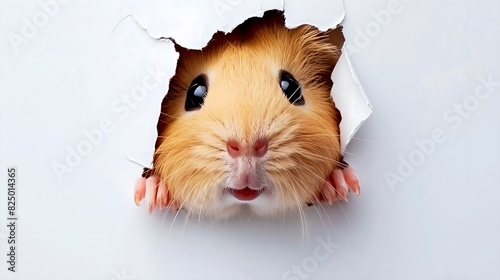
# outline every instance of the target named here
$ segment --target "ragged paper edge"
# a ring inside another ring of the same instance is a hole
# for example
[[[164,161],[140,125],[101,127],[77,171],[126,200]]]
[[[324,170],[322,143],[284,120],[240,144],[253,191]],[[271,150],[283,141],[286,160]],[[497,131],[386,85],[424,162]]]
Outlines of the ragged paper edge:
[[[372,105],[368,99],[364,90],[353,68],[345,47],[342,48],[342,53],[332,73],[332,77],[333,85],[331,95],[342,116],[342,120],[340,124],[341,138],[340,140],[342,153],[344,153],[348,145],[364,122],[371,114],[373,111]]]
[[[373,110],[372,106],[363,89],[354,69],[353,68],[345,47],[342,47],[342,53],[332,73],[332,78],[334,85],[331,92],[331,95],[342,116],[342,120],[340,124],[340,134],[341,153],[345,153],[346,148],[366,119],[369,117]],[[297,15],[304,15],[302,6],[304,3],[283,0],[280,7],[275,9],[283,11],[286,19],[285,24],[288,28],[294,28],[300,25],[305,24],[313,25],[323,31],[336,28],[341,25],[346,15],[343,3],[343,1],[335,3],[341,6],[342,10],[334,21],[328,24],[320,23],[319,19],[325,20],[324,18],[313,16],[300,20],[294,20],[293,16],[290,11],[298,12]],[[248,11],[244,19],[240,22],[234,22],[229,16],[217,30],[229,32],[242,23],[246,19],[257,16],[261,18],[264,12],[272,9],[261,9],[257,11]],[[211,38],[213,34],[206,36],[205,31],[205,25],[203,27],[201,40],[197,41],[199,44],[192,44],[196,41],[191,39],[190,44],[186,44],[188,48],[199,49],[203,48]],[[157,36],[132,13],[131,16],[137,24],[147,32],[153,39],[176,39],[169,36]],[[308,6],[323,4],[321,1],[313,1],[316,3],[308,2]],[[152,160],[153,154],[148,157]],[[168,85],[165,91],[168,92]],[[179,42],[183,46],[183,41]],[[156,142],[155,138],[152,143]],[[310,15],[313,13],[305,13]]]

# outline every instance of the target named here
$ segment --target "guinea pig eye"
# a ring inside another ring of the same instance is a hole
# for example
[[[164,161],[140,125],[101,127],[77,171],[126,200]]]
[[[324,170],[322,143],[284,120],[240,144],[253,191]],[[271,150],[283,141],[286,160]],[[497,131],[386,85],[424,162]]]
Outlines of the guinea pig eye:
[[[200,75],[193,80],[187,91],[185,106],[185,111],[191,111],[199,109],[202,106],[207,93],[207,88],[205,79],[205,75]]]
[[[283,92],[291,104],[296,105],[302,105],[306,102],[305,101],[302,94],[301,86],[295,78],[289,73],[285,71],[282,71],[280,79],[280,86]]]

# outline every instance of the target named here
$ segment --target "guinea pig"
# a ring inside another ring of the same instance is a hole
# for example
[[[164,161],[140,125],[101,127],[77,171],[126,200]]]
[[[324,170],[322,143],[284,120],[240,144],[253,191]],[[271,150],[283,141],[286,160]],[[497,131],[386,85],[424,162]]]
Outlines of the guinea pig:
[[[332,86],[331,73],[340,54],[339,48],[331,43],[327,33],[306,24],[290,30],[285,26],[283,12],[267,11],[262,18],[250,18],[227,35],[218,31],[204,49],[192,50],[176,45],[179,57],[175,74],[170,81],[169,89],[162,103],[152,169],[147,169],[136,185],[134,198],[137,205],[146,197],[150,212],[156,207],[182,208],[203,217],[227,218],[239,212],[242,207],[248,207],[258,215],[268,216],[299,209],[305,205],[346,199],[350,190],[359,195],[359,185],[357,175],[344,161],[341,153],[339,124],[342,118],[330,94]]]

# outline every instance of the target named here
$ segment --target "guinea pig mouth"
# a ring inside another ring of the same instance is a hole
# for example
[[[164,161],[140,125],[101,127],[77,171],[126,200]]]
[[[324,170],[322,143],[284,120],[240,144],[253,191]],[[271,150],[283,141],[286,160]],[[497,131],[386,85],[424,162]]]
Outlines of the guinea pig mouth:
[[[243,201],[250,201],[256,199],[261,193],[265,191],[265,187],[258,190],[255,190],[248,187],[243,188],[245,189],[239,189],[239,190],[231,188],[226,188],[226,191],[237,199]]]

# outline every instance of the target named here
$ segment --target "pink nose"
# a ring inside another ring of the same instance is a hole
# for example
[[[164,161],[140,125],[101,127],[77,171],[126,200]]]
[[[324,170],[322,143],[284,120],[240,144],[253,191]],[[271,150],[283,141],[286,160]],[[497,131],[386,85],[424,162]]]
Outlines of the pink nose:
[[[252,147],[246,147],[242,145],[239,141],[235,140],[229,140],[227,143],[227,150],[231,157],[238,157],[243,155],[248,154],[258,157],[261,157],[265,155],[267,151],[268,147],[268,141],[264,139],[260,139],[256,141],[255,142]]]

